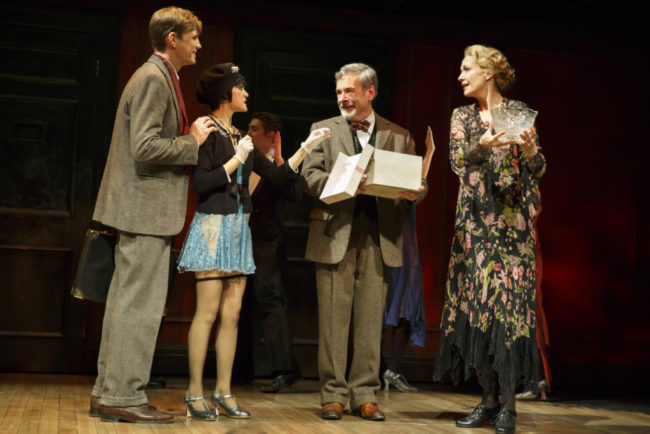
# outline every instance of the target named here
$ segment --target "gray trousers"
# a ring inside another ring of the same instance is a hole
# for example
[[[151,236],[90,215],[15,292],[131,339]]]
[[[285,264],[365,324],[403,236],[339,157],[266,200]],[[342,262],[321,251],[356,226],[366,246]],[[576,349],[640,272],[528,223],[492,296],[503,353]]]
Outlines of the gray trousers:
[[[383,263],[379,242],[379,234],[377,222],[369,220],[362,211],[354,220],[348,248],[341,262],[337,264],[328,264],[316,263],[319,316],[319,345],[318,358],[321,389],[321,404],[329,402],[340,402],[344,407],[349,399],[351,408],[356,409],[365,403],[376,403],[376,392],[380,389],[379,372],[383,311],[388,283],[388,269]],[[345,378],[347,362],[348,337],[352,317],[353,354],[348,379]]]
[[[144,389],[149,379],[154,350],[166,299],[170,259],[171,237],[164,237],[133,234],[119,231],[117,235],[115,251],[115,270],[108,293],[102,329],[102,334],[98,360],[98,373],[92,395],[99,398],[102,405],[122,407],[143,405],[148,402]]]

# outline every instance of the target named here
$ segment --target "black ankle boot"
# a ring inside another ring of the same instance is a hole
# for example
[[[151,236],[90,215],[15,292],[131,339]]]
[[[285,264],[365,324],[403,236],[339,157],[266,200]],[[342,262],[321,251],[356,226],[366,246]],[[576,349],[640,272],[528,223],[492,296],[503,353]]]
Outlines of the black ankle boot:
[[[492,423],[495,428],[495,432],[499,434],[509,434],[515,432],[515,428],[517,416],[516,411],[503,408],[496,416],[495,416]]]
[[[499,411],[499,407],[489,408],[485,407],[484,403],[480,403],[473,411],[470,415],[461,419],[456,420],[456,426],[463,428],[471,428],[480,427],[487,421],[493,418]]]

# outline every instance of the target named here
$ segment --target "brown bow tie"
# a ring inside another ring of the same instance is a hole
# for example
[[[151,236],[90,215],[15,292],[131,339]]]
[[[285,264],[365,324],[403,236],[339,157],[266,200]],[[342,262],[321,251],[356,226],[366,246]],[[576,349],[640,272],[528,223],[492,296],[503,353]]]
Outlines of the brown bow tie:
[[[367,133],[370,126],[371,125],[369,121],[365,120],[362,121],[358,122],[350,122],[349,126],[350,126],[351,131],[356,131],[361,130]]]

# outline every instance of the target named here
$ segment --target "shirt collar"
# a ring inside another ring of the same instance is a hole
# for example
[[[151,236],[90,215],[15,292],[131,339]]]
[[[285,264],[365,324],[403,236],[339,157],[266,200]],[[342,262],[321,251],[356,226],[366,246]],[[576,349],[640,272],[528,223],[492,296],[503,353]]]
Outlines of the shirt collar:
[[[375,115],[374,110],[373,110],[370,115],[366,118],[364,120],[369,122],[370,124],[369,128],[367,133],[369,134],[373,131],[376,119]]]
[[[155,51],[154,52],[155,54],[159,56],[164,58],[169,64],[171,67],[177,78],[178,79],[180,80],[180,76],[179,76],[178,72],[172,63],[165,55],[163,52]]]

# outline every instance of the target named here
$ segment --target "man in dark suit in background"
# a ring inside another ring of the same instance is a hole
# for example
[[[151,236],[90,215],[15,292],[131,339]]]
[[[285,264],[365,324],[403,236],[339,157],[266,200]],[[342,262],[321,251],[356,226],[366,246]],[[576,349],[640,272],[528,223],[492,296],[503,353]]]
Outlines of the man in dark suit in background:
[[[177,7],[168,7],[156,11],[150,20],[149,31],[154,53],[133,75],[124,89],[117,111],[110,148],[94,212],[93,219],[116,229],[115,268],[106,303],[98,361],[98,374],[91,396],[90,416],[101,416],[103,421],[118,421],[159,423],[172,421],[172,415],[150,406],[144,390],[149,378],[156,339],[166,299],[172,237],[181,231],[185,220],[188,185],[188,173],[184,166],[197,164],[199,146],[203,144],[210,132],[216,129],[208,117],[201,117],[189,125],[177,73],[184,66],[196,63],[196,53],[201,47],[199,36],[202,27],[201,22],[192,12]]]
[[[301,196],[301,190],[296,181],[290,180],[280,187],[274,185],[260,178],[257,174],[253,173],[250,180],[250,188],[253,207],[249,222],[253,241],[253,252],[256,270],[251,280],[260,313],[262,333],[271,362],[273,380],[271,384],[261,387],[261,391],[267,393],[275,393],[291,385],[302,377],[294,356],[287,300],[281,277],[281,267],[283,260],[283,208],[284,200],[297,201]],[[248,135],[252,138],[254,146],[279,166],[284,163],[281,153],[281,141],[280,137],[281,123],[280,118],[270,113],[260,112],[253,114],[249,126]]]
[[[377,406],[376,393],[380,386],[378,375],[380,358],[380,343],[383,309],[385,301],[389,274],[388,267],[402,266],[402,216],[400,200],[412,204],[422,199],[426,191],[426,180],[417,192],[400,192],[401,199],[388,199],[365,195],[358,189],[356,197],[328,205],[318,201],[310,216],[311,220],[307,245],[306,258],[315,262],[319,312],[319,374],[321,385],[321,418],[326,419],[341,419],[343,409],[349,399],[351,409],[365,419],[383,421],[386,417]],[[301,179],[305,192],[319,198],[339,153],[350,155],[360,153],[363,147],[371,145],[378,149],[414,154],[414,143],[408,131],[377,115],[371,106],[377,92],[378,81],[374,69],[365,64],[355,63],[344,66],[335,74],[337,101],[342,115],[312,124],[312,130],[325,127],[330,129],[330,137],[322,141],[304,160]],[[353,320],[354,349],[348,379],[345,378],[347,360],[348,338],[351,316]]]

